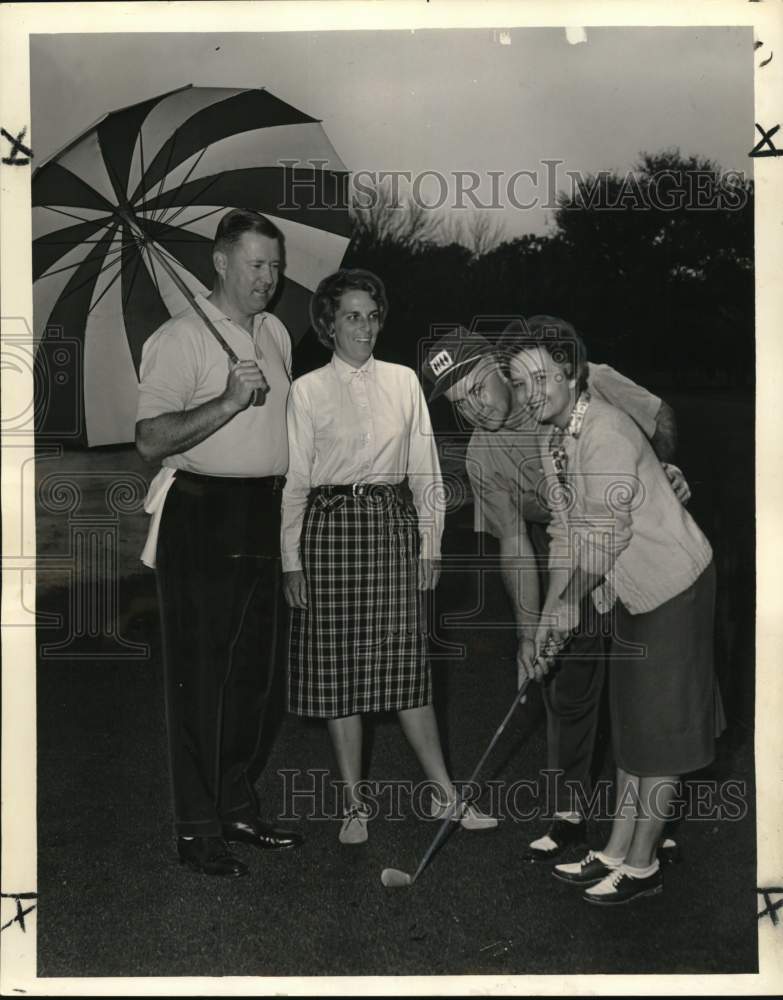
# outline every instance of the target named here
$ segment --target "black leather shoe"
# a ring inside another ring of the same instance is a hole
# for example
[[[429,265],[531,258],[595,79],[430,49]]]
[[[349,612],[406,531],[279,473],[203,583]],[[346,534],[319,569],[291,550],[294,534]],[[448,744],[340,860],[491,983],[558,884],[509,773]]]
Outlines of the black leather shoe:
[[[296,849],[303,844],[303,837],[297,833],[291,831],[280,829],[257,819],[249,822],[242,821],[224,822],[222,828],[224,837],[227,841],[247,843],[260,849],[275,851]]]
[[[555,819],[546,832],[546,836],[553,840],[555,844],[554,848],[546,849],[534,848],[529,845],[523,854],[523,861],[539,863],[549,863],[560,857],[568,846],[586,843],[586,821],[582,819],[575,823],[560,819]]]
[[[584,887],[593,886],[602,880],[614,870],[602,862],[593,851],[588,851],[587,855],[581,861],[570,864],[555,865],[552,870],[552,874],[556,879],[569,884]]]
[[[238,859],[229,853],[226,842],[220,837],[196,837],[189,839],[178,837],[177,848],[180,862],[194,872],[207,875],[227,877],[239,877],[248,874],[248,868]]]
[[[595,905],[608,906],[625,904],[637,898],[661,894],[663,890],[663,878],[661,868],[646,878],[633,878],[619,869],[612,873],[591,889],[586,890],[582,897],[586,901]]]

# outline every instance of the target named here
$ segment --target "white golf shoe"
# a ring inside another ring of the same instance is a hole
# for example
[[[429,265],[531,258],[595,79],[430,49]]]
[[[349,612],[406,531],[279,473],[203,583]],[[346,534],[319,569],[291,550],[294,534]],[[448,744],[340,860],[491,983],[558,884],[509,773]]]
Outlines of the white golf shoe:
[[[445,803],[433,795],[431,800],[430,813],[434,819],[444,819],[447,815],[454,820],[458,820],[463,828],[470,831],[478,831],[496,828],[499,822],[496,818],[481,812],[476,806],[462,802],[459,808],[459,815],[457,815],[457,799]]]
[[[366,807],[353,805],[345,812],[343,822],[339,834],[339,842],[352,845],[366,842],[368,838],[367,825],[370,813]]]

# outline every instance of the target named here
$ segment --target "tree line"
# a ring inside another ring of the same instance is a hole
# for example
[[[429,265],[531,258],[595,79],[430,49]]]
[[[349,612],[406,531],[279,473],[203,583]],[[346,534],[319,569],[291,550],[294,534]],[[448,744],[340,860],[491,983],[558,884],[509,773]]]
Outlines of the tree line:
[[[502,325],[502,317],[546,313],[567,317],[584,335],[592,358],[612,364],[636,379],[664,388],[747,387],[753,383],[754,362],[753,183],[739,173],[724,173],[713,161],[668,150],[655,154],[642,153],[630,174],[605,172],[580,178],[571,191],[559,193],[549,233],[505,239],[491,212],[464,214],[431,211],[410,202],[396,203],[381,189],[370,205],[353,205],[354,233],[342,266],[368,268],[384,278],[390,301],[390,313],[376,352],[378,357],[417,367],[421,340],[437,325],[460,323],[468,327]],[[326,355],[309,332],[296,351],[297,373],[324,363]]]

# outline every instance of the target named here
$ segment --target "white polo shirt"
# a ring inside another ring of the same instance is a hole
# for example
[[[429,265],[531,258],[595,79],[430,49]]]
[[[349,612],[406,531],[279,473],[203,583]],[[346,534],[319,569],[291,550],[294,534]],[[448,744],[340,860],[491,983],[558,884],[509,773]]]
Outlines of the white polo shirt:
[[[182,453],[169,456],[163,460],[162,466],[215,476],[260,476],[285,475],[288,467],[286,408],[290,385],[291,345],[289,334],[281,321],[268,312],[255,315],[252,336],[202,296],[197,296],[198,301],[240,360],[258,360],[270,387],[263,406],[249,406],[200,443]],[[151,418],[166,413],[190,410],[221,395],[225,388],[230,365],[228,356],[200,317],[190,308],[165,323],[150,337],[143,347],[140,371],[140,390],[137,419]]]

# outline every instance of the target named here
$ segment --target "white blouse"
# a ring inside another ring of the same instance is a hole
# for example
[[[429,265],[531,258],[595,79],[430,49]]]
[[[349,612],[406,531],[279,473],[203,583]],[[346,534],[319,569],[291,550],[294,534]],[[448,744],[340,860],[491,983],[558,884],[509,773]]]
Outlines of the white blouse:
[[[310,489],[322,485],[346,485],[356,483],[399,483],[407,476],[418,516],[422,558],[439,559],[444,517],[444,498],[438,455],[426,403],[418,379],[411,369],[371,358],[357,370],[334,355],[330,363],[293,381],[288,402],[287,421],[290,459],[282,505],[281,551],[283,572],[301,569],[300,534]]]

